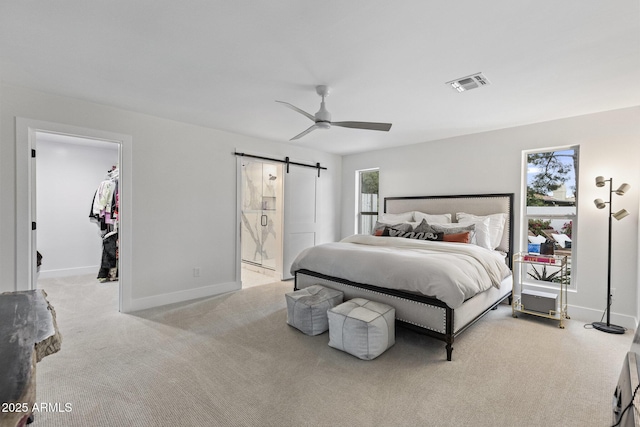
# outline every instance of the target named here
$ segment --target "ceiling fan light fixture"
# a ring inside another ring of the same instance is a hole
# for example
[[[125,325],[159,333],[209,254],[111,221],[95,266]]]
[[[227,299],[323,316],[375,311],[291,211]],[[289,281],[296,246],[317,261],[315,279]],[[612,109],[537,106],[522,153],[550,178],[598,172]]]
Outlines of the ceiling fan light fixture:
[[[356,121],[348,121],[332,122],[330,112],[326,109],[325,102],[325,98],[330,94],[330,87],[326,85],[317,85],[316,90],[317,94],[322,98],[320,108],[317,112],[313,115],[287,102],[275,100],[279,103],[303,115],[315,123],[301,133],[290,139],[296,140],[317,129],[329,129],[333,126],[357,129],[381,131],[389,131],[392,125],[391,123],[368,122]]]

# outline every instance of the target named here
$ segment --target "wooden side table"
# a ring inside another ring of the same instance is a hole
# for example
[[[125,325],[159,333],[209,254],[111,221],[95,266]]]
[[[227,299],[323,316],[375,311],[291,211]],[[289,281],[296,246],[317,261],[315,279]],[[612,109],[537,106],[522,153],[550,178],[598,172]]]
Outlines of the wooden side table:
[[[0,358],[4,368],[0,374],[0,402],[6,410],[0,411],[0,426],[22,426],[33,420],[32,409],[35,403],[36,393],[36,363],[46,356],[60,350],[61,338],[57,326],[54,310],[47,300],[45,290],[33,290],[29,291],[11,292],[0,294]]]

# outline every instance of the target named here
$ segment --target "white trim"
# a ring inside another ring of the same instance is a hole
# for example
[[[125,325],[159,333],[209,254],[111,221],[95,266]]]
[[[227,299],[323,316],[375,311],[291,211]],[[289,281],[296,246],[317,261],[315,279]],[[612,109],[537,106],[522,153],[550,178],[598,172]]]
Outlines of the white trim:
[[[596,319],[598,322],[603,315],[603,311],[579,306],[568,305],[567,311],[572,321],[583,321],[589,323]],[[611,324],[619,325],[628,329],[636,329],[638,325],[638,319],[632,316],[611,312],[610,319]]]
[[[32,191],[35,185],[32,175],[34,170],[31,159],[31,150],[35,148],[36,142],[35,135],[36,131],[61,134],[105,141],[119,144],[120,184],[119,189],[120,193],[119,208],[120,215],[119,230],[119,251],[120,255],[119,266],[119,310],[123,312],[131,311],[132,303],[132,206],[132,136],[58,123],[16,117],[16,266],[16,290],[28,290],[35,287],[35,262],[32,258],[34,252],[32,240],[31,224],[33,212]]]
[[[235,268],[236,273],[235,278],[236,282],[240,284],[241,288],[241,276],[242,278],[241,269],[241,240],[242,220],[241,216],[242,206],[242,160],[241,156],[236,156],[236,196],[237,202],[236,213],[236,244],[235,251],[236,255],[235,260],[236,263]]]
[[[226,293],[237,291],[241,289],[241,283],[237,281],[233,282],[221,283],[199,288],[178,291],[147,297],[133,299],[130,304],[130,311],[137,311],[169,304],[192,300],[199,298],[217,296]]]

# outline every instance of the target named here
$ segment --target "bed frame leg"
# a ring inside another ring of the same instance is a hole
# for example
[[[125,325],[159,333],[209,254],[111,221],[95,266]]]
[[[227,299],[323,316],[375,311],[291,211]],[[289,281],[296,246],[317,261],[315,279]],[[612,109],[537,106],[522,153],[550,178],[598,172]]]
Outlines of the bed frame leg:
[[[449,341],[446,345],[447,357],[447,361],[451,361],[452,359],[452,354],[453,348],[452,343],[449,343]]]

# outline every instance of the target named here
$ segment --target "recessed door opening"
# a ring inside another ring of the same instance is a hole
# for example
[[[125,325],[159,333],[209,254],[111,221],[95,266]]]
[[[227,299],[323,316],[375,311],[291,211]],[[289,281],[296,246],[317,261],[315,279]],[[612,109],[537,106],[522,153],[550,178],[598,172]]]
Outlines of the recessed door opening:
[[[242,159],[241,164],[242,193],[241,202],[241,279],[243,288],[275,282],[282,279],[283,180],[282,171],[282,165],[246,159]]]
[[[120,143],[82,137],[35,131],[34,185],[32,189],[32,212],[36,225],[33,240],[37,256],[36,287],[46,289],[56,286],[70,296],[88,286],[99,286],[105,289],[105,304],[113,304],[114,311],[119,309],[118,239],[119,223],[119,177]]]

